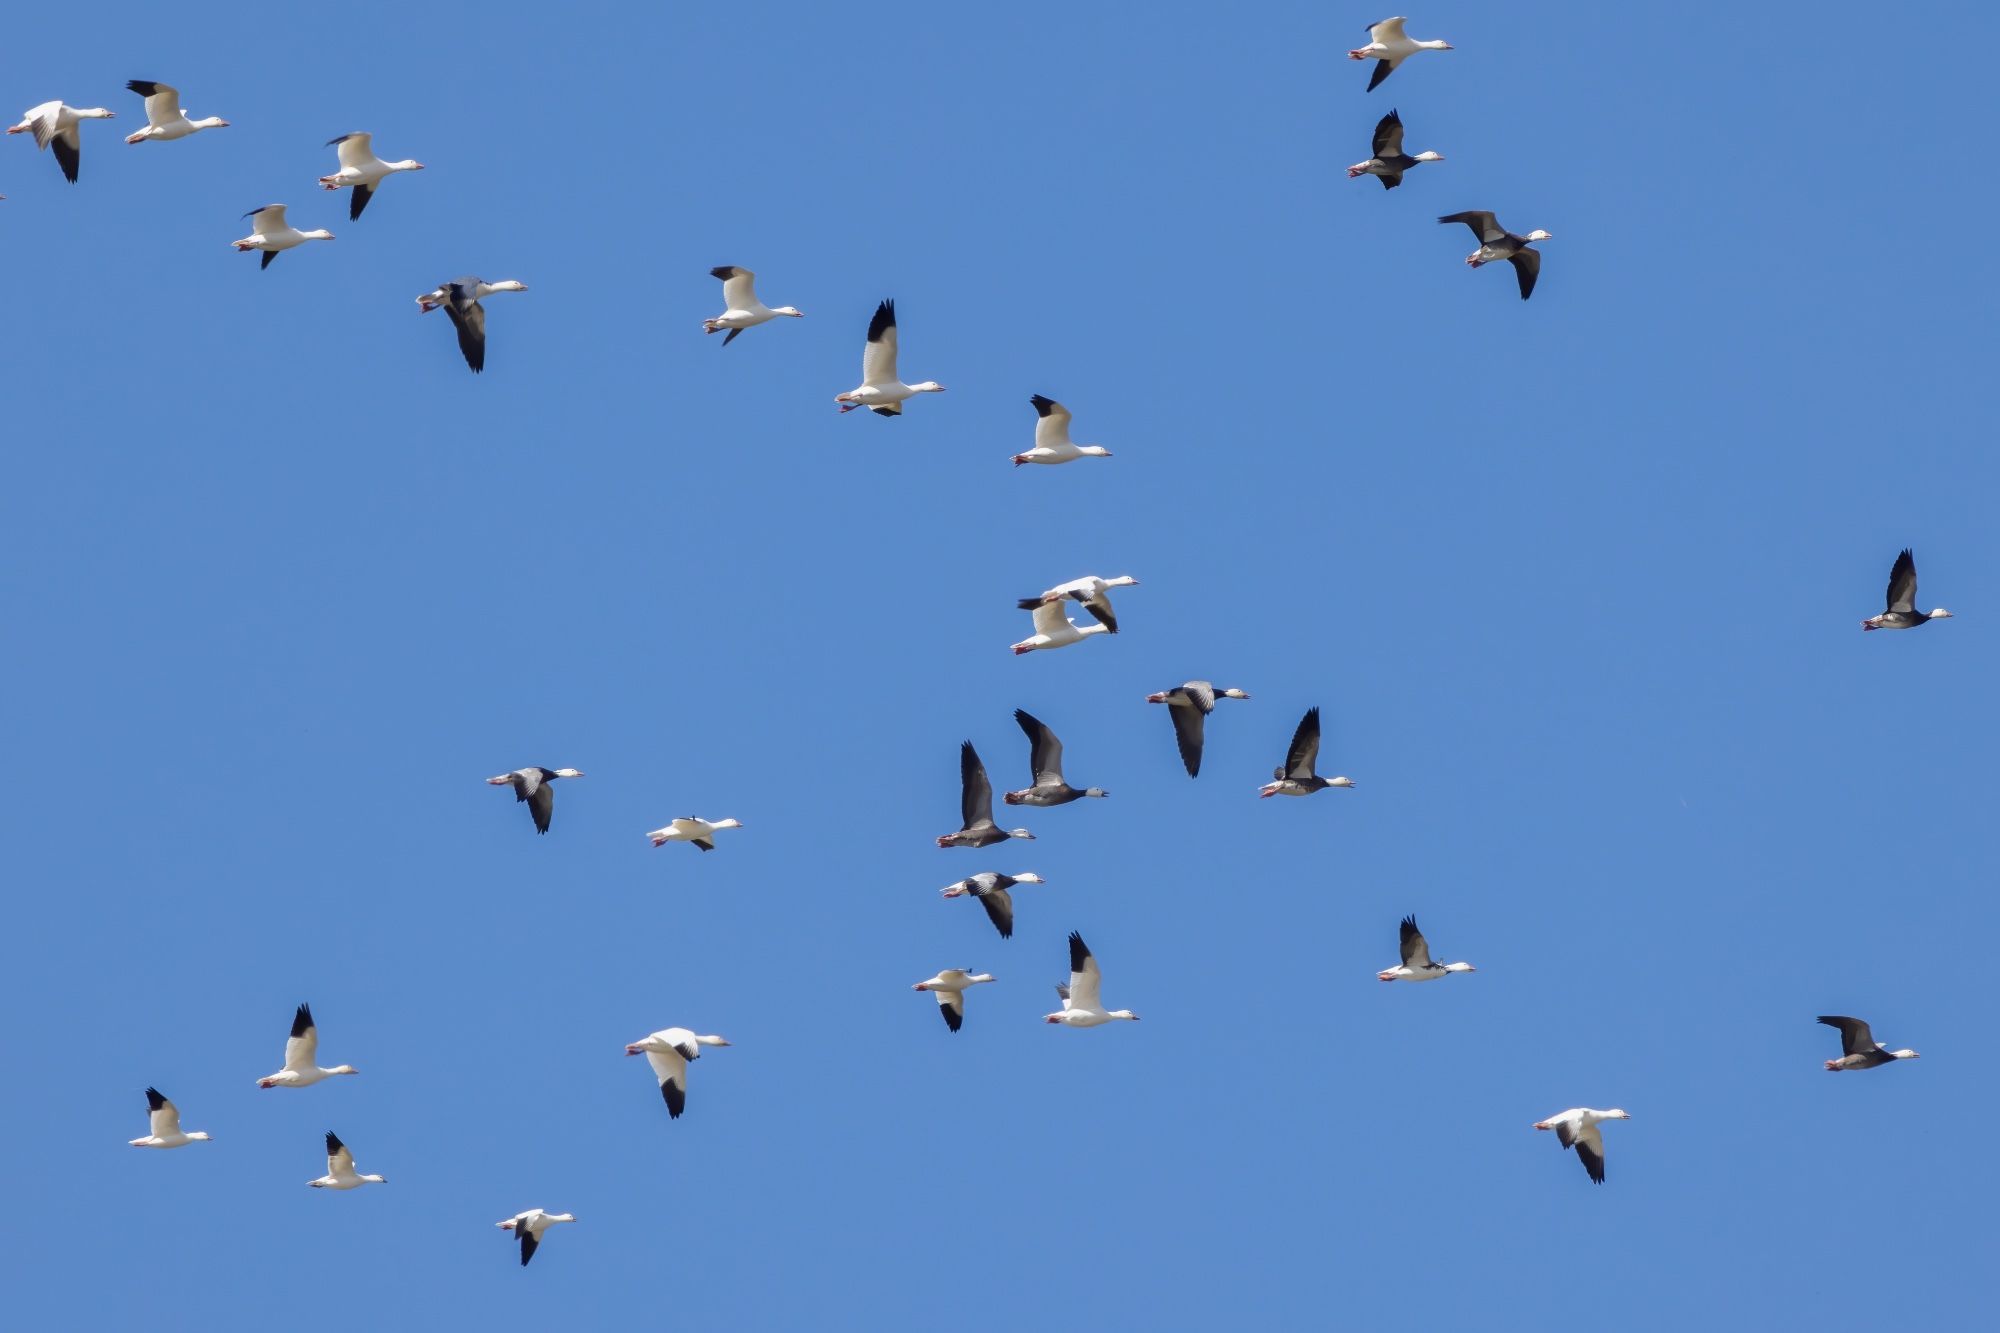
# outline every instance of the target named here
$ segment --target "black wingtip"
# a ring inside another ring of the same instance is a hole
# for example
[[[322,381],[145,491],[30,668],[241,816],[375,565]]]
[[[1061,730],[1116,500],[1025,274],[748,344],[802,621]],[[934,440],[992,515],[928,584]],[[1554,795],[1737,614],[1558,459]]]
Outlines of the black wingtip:
[[[297,1006],[293,1023],[290,1030],[290,1037],[297,1038],[303,1036],[307,1031],[314,1027],[314,1021],[307,1003],[302,1003]]]
[[[962,1026],[962,1015],[955,1011],[950,1005],[940,1005],[939,1009],[949,1030],[954,1033],[958,1032]]]
[[[145,1090],[149,1111],[157,1111],[162,1108],[166,1100],[164,1096],[154,1087],[149,1086]]]
[[[685,1108],[686,1102],[686,1093],[670,1080],[660,1085],[663,1098],[672,1119],[680,1118]]]
[[[344,1145],[335,1133],[328,1130],[325,1134],[325,1142],[328,1155],[332,1156],[343,1150]]]
[[[277,251],[266,250],[262,252],[260,267],[260,271],[268,268],[277,256]]]
[[[144,80],[129,80],[125,85],[128,90],[144,97],[150,97],[156,94],[159,86],[156,81]]]
[[[1017,599],[1017,609],[1033,611],[1042,605],[1042,599],[1038,597]],[[1017,711],[1017,719],[1019,715]]]
[[[1085,962],[1090,956],[1090,952],[1079,932],[1073,931],[1068,936],[1072,973],[1081,972]]]
[[[1036,408],[1038,416],[1047,417],[1058,405],[1055,401],[1041,394],[1036,394],[1031,396],[1030,402]]]
[[[1367,87],[1367,91],[1372,91],[1386,79],[1392,70],[1391,62],[1379,59]]]
[[[373,192],[371,187],[361,186],[355,186],[350,190],[349,221],[358,220],[371,198]]]
[[[867,337],[868,342],[879,341],[887,330],[896,327],[895,304],[893,298],[881,301],[870,322]]]
[[[715,266],[709,272],[711,277],[725,281],[734,276],[737,270],[736,266],[731,265]]]

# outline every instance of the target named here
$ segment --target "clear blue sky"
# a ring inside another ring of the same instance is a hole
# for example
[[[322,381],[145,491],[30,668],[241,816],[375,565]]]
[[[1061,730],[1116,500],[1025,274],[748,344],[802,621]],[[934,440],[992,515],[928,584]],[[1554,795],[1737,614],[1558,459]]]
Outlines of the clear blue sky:
[[[1459,49],[1413,60],[1373,95],[1343,53],[1380,12],[1319,4],[945,7],[843,6],[362,5],[195,18],[115,0],[84,13],[28,7],[10,20],[4,106],[106,103],[73,188],[22,138],[1,141],[9,807],[5,1035],[9,1306],[40,1326],[289,1327],[676,1324],[706,1328],[1342,1325],[1877,1328],[1966,1315],[1992,1248],[1992,1004],[1996,590],[1988,245],[1991,7],[1934,5],[1919,26],[1953,39],[1913,53],[1879,4],[1708,10],[1434,4],[1409,25]],[[1046,718],[1110,800],[1029,815],[1041,840],[977,853],[932,846],[957,820],[956,746],[972,737],[1002,787],[1027,779],[1014,707]],[[1015,598],[1085,572],[1137,574],[1116,639],[1014,660]],[[875,301],[898,299],[906,373],[951,386],[898,421],[835,414]],[[492,302],[488,372],[475,379],[413,295],[464,271],[533,288]],[[1434,215],[1478,207],[1555,235],[1532,303]],[[1139,1024],[1077,1033],[1042,1026],[1076,928]],[[1311,703],[1355,791],[1260,804],[1254,795]],[[1255,694],[1214,717],[1204,775],[1190,783],[1149,691],[1204,676]],[[430,170],[389,181],[359,224],[313,184],[349,129]],[[673,1023],[721,1033],[674,1124],[626,1042]],[[1447,159],[1392,192],[1342,176],[1388,108]],[[1114,461],[1015,471],[1036,391],[1060,398]],[[232,129],[131,149],[132,77],[167,80]],[[1627,1107],[1600,1190],[1530,1122],[1575,1104]],[[259,1093],[299,1000],[358,1079]],[[1896,550],[1908,543],[1947,626],[1863,637]],[[1038,870],[1011,942],[937,888],[979,868]],[[1922,1063],[1834,1078],[1820,1012],[1856,1012]],[[1479,974],[1424,987],[1378,985],[1404,912]],[[273,200],[339,236],[257,271],[238,214]],[[704,339],[725,262],[807,319]],[[484,777],[522,764],[577,765],[546,839]],[[169,1154],[131,1151],[151,1082],[217,1141]],[[995,971],[954,1038],[910,983],[950,964]],[[578,1213],[524,1273],[493,1222],[531,1204]],[[339,1197],[308,1190],[330,1128],[391,1185]],[[640,836],[681,812],[746,821],[709,857]]]

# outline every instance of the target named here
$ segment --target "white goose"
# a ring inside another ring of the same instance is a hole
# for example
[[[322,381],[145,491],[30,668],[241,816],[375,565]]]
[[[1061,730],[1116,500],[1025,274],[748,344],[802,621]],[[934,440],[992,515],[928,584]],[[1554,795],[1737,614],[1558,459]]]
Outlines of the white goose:
[[[319,183],[328,191],[351,187],[350,220],[357,220],[382,180],[391,174],[425,169],[423,163],[408,159],[394,162],[381,160],[372,152],[372,133],[354,132],[329,140],[325,146],[336,146],[340,167],[338,171],[319,178]]]
[[[173,1102],[163,1096],[156,1088],[148,1087],[146,1093],[149,1110],[149,1134],[145,1137],[129,1140],[130,1146],[146,1148],[170,1149],[180,1147],[192,1142],[208,1142],[211,1136],[206,1132],[185,1133],[181,1130],[179,1112]]]
[[[56,99],[30,108],[19,123],[7,129],[7,134],[32,133],[39,149],[52,151],[66,179],[73,184],[78,180],[81,144],[80,122],[87,119],[113,119],[116,113],[104,108],[73,108]]]
[[[1087,575],[1053,587],[1032,598],[1021,599],[1017,604],[1020,609],[1032,611],[1039,606],[1068,599],[1080,603],[1091,616],[1113,634],[1118,633],[1118,625],[1108,595],[1110,589],[1140,585],[1135,577],[1124,575],[1108,579],[1094,575]]]
[[[1028,451],[1013,455],[1011,461],[1017,466],[1030,463],[1052,465],[1062,464],[1084,457],[1112,457],[1111,450],[1095,445],[1079,446],[1070,441],[1069,430],[1071,412],[1061,404],[1038,393],[1029,400],[1038,413],[1034,447]]]
[[[180,139],[207,129],[228,127],[230,122],[219,117],[207,117],[200,120],[191,120],[182,109],[178,89],[156,81],[132,80],[126,83],[127,89],[143,97],[149,125],[126,137],[126,144],[137,144],[150,140],[170,141]]]
[[[369,1183],[386,1183],[386,1177],[378,1174],[361,1175],[356,1173],[352,1153],[332,1131],[326,1131],[325,1138],[327,1157],[327,1175],[307,1182],[311,1187],[338,1190],[350,1190]]]
[[[949,968],[940,970],[934,977],[914,984],[912,990],[934,992],[943,1018],[949,1030],[954,1033],[960,1030],[963,1017],[963,992],[971,985],[994,982],[995,976],[983,973],[971,973],[963,969]]]
[[[578,1219],[571,1213],[549,1213],[539,1208],[532,1208],[496,1224],[499,1228],[515,1232],[519,1239],[521,1265],[526,1266],[538,1247],[542,1237],[551,1225],[562,1223],[573,1223]]]
[[[1045,1023],[1074,1027],[1093,1027],[1115,1020],[1139,1020],[1139,1014],[1129,1010],[1106,1011],[1101,1004],[1101,973],[1095,960],[1077,931],[1069,935],[1071,974],[1067,985],[1058,984],[1057,991],[1064,1005],[1061,1011],[1045,1015]]]
[[[1023,599],[1022,606],[1033,606],[1032,622],[1034,634],[1011,645],[1012,654],[1019,655],[1038,650],[1070,646],[1092,636],[1116,632],[1111,625],[1100,623],[1079,626],[1068,618],[1062,600],[1040,602],[1033,599]]]
[[[242,215],[254,221],[251,235],[231,243],[238,252],[257,250],[264,252],[259,268],[268,268],[278,253],[298,246],[309,240],[333,240],[333,234],[323,229],[301,231],[291,226],[287,219],[287,206],[283,204],[270,204]]]
[[[645,1054],[652,1067],[671,1118],[679,1118],[686,1108],[687,1064],[700,1057],[700,1046],[726,1047],[732,1044],[720,1035],[698,1034],[687,1028],[673,1027],[652,1033],[624,1049],[627,1056]]]
[[[646,835],[655,848],[670,842],[688,842],[705,852],[715,850],[713,836],[718,830],[742,828],[741,822],[733,818],[711,821],[695,817],[678,817],[662,828],[650,832]]]
[[[919,393],[944,391],[945,386],[932,380],[912,385],[901,383],[898,368],[898,331],[893,300],[883,300],[871,320],[864,351],[863,382],[858,388],[835,396],[843,414],[861,406],[883,416],[900,416],[904,401]]]
[[[722,281],[726,308],[723,314],[704,321],[704,332],[710,334],[724,330],[728,331],[722,345],[726,346],[745,329],[759,325],[779,316],[803,317],[802,311],[790,306],[774,308],[767,307],[754,295],[754,272],[737,266],[718,266],[710,270],[710,275]]]
[[[324,1069],[316,1064],[318,1037],[316,1026],[308,1005],[302,1003],[297,1007],[285,1048],[284,1064],[280,1071],[257,1080],[257,1086],[261,1088],[309,1086],[332,1076],[357,1074],[358,1070],[348,1064]]]
[[[1370,91],[1377,87],[1408,57],[1420,51],[1441,51],[1454,49],[1450,43],[1439,40],[1418,41],[1408,38],[1404,30],[1405,17],[1391,17],[1369,26],[1370,43],[1348,52],[1349,58],[1356,60],[1376,59],[1377,63],[1368,85]]]
[[[1621,1109],[1599,1110],[1588,1108],[1573,1108],[1534,1124],[1535,1130],[1551,1130],[1556,1131],[1561,1148],[1574,1148],[1593,1183],[1603,1184],[1605,1178],[1603,1141],[1597,1127],[1600,1122],[1608,1120],[1630,1120],[1629,1113]]]

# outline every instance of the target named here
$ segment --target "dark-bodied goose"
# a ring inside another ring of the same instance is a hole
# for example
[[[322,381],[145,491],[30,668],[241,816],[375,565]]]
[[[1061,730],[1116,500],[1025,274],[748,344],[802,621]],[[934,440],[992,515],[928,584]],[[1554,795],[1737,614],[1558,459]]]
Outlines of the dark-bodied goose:
[[[379,184],[390,174],[425,169],[423,164],[414,160],[384,161],[372,152],[372,133],[352,132],[329,140],[325,146],[335,146],[340,167],[336,172],[319,178],[319,183],[328,191],[351,187],[353,191],[350,201],[350,220],[358,220]]]
[[[1059,1011],[1045,1015],[1045,1023],[1084,1028],[1097,1026],[1116,1020],[1138,1021],[1141,1016],[1130,1010],[1107,1011],[1101,1006],[1101,974],[1097,963],[1078,932],[1072,932],[1068,938],[1071,962],[1069,983],[1056,986],[1064,1007]]]
[[[1402,919],[1400,927],[1400,945],[1401,965],[1377,973],[1378,979],[1385,982],[1434,980],[1452,973],[1470,973],[1477,970],[1470,963],[1460,962],[1441,964],[1432,961],[1427,943],[1412,915]]]
[[[941,890],[941,895],[947,899],[962,896],[974,896],[980,903],[1002,939],[1011,938],[1013,927],[1013,907],[1009,888],[1018,883],[1042,884],[1046,882],[1038,874],[1027,872],[1012,876],[997,872],[987,871],[970,876]]]
[[[520,1264],[526,1266],[536,1251],[543,1235],[552,1224],[576,1222],[576,1216],[568,1213],[554,1214],[539,1208],[532,1208],[496,1224],[499,1228],[514,1231],[519,1239]]]
[[[1417,41],[1408,37],[1403,29],[1407,18],[1398,16],[1370,24],[1367,30],[1371,40],[1367,45],[1348,51],[1349,58],[1355,60],[1373,59],[1377,62],[1370,79],[1368,91],[1375,89],[1408,57],[1420,51],[1455,50],[1450,43],[1440,40]]]
[[[51,151],[66,179],[75,184],[79,176],[81,143],[80,124],[85,119],[115,119],[115,113],[105,108],[73,108],[56,99],[30,108],[19,123],[7,129],[8,134],[33,133],[38,149]]]
[[[1629,1113],[1621,1109],[1599,1110],[1588,1108],[1573,1108],[1534,1124],[1535,1130],[1551,1130],[1556,1131],[1561,1148],[1573,1148],[1594,1183],[1602,1184],[1605,1178],[1603,1141],[1597,1127],[1600,1122],[1610,1120],[1630,1120]]]
[[[701,1046],[727,1047],[732,1044],[721,1036],[710,1034],[697,1034],[687,1028],[673,1027],[652,1033],[625,1048],[626,1056],[645,1054],[654,1073],[671,1118],[679,1118],[686,1108],[687,1064],[699,1058]]]
[[[995,825],[992,815],[992,791],[987,773],[971,742],[966,740],[961,747],[962,829],[937,837],[939,848],[962,847],[984,847],[1012,838],[1033,839],[1034,835],[1024,828],[1001,830]]]
[[[1260,799],[1275,796],[1307,796],[1330,787],[1353,788],[1356,784],[1349,777],[1322,778],[1314,771],[1321,740],[1319,709],[1316,705],[1307,711],[1296,728],[1285,763],[1274,771],[1274,780],[1260,788]]]
[[[955,1033],[961,1029],[963,1018],[963,992],[971,985],[993,982],[996,978],[992,974],[972,973],[964,969],[951,968],[942,970],[931,978],[914,984],[912,990],[934,992],[943,1018],[949,1030]]]
[[[369,1183],[386,1183],[386,1177],[378,1174],[357,1174],[352,1153],[331,1130],[324,1133],[327,1156],[327,1173],[322,1177],[307,1182],[311,1187],[338,1190],[350,1190]]]
[[[1894,563],[1887,588],[1885,612],[1860,622],[1864,631],[1883,629],[1904,629],[1916,627],[1934,619],[1951,618],[1953,613],[1939,607],[1926,613],[1915,610],[1917,591],[1917,578],[1912,550],[1904,548]]]
[[[1401,185],[1404,172],[1415,165],[1445,160],[1441,154],[1430,150],[1411,157],[1404,153],[1404,128],[1397,111],[1393,109],[1378,122],[1374,134],[1371,158],[1347,168],[1349,179],[1368,173],[1379,178],[1386,190]]]
[[[946,387],[932,380],[910,385],[900,381],[898,366],[899,337],[894,300],[883,300],[871,320],[864,349],[863,381],[860,387],[835,396],[842,413],[864,406],[879,415],[892,417],[901,415],[903,402],[920,393],[944,391]]]
[[[489,785],[512,785],[518,801],[526,801],[538,834],[545,834],[549,829],[552,816],[553,796],[550,784],[558,778],[580,778],[585,775],[580,771],[570,768],[551,770],[544,768],[526,768],[486,779]]]
[[[1077,445],[1071,441],[1069,433],[1071,413],[1064,405],[1037,393],[1029,400],[1038,413],[1034,447],[1023,453],[1013,455],[1010,460],[1017,466],[1029,463],[1051,465],[1066,463],[1084,457],[1112,457],[1110,449],[1097,445]]]
[[[180,1115],[176,1106],[155,1088],[147,1087],[146,1094],[149,1111],[149,1135],[128,1141],[130,1146],[164,1149],[178,1148],[192,1142],[209,1141],[211,1136],[206,1131],[183,1132],[180,1126]]]
[[[1013,716],[1031,743],[1032,787],[1004,793],[1004,802],[1010,805],[1054,806],[1068,803],[1084,797],[1101,798],[1108,796],[1108,791],[1095,787],[1077,789],[1068,784],[1062,772],[1063,745],[1051,729],[1024,710],[1016,709]]]
[[[198,120],[190,119],[182,108],[178,90],[164,83],[146,80],[130,80],[126,85],[128,90],[142,96],[149,124],[125,138],[126,144],[137,144],[150,140],[173,141],[208,129],[228,127],[230,123],[219,117],[208,117]]]
[[[1504,259],[1515,267],[1521,300],[1529,298],[1537,282],[1540,264],[1540,253],[1528,247],[1530,243],[1552,239],[1552,233],[1539,229],[1524,236],[1511,233],[1500,227],[1493,213],[1484,211],[1469,211],[1438,217],[1440,224],[1462,223],[1468,226],[1482,244],[1464,261],[1473,268]]]
[[[1220,698],[1247,700],[1251,695],[1235,687],[1218,692],[1209,681],[1189,681],[1178,687],[1147,696],[1147,702],[1167,704],[1175,727],[1178,747],[1189,777],[1198,776],[1204,743],[1204,720]]]
[[[303,1003],[297,1006],[285,1047],[283,1067],[277,1072],[257,1080],[257,1087],[265,1089],[276,1087],[306,1087],[333,1076],[358,1074],[358,1069],[346,1064],[328,1068],[317,1066],[318,1033],[309,1006]]]
[[[1834,1072],[1872,1068],[1898,1060],[1919,1058],[1919,1052],[1907,1048],[1893,1051],[1887,1050],[1874,1040],[1868,1022],[1847,1016],[1819,1016],[1817,1022],[1839,1029],[1842,1038],[1843,1056],[1839,1059],[1824,1061],[1824,1069]]]
[[[705,334],[728,330],[722,345],[726,346],[744,330],[780,316],[803,317],[802,312],[791,306],[774,308],[766,307],[754,293],[754,272],[737,266],[718,266],[710,270],[710,275],[722,281],[726,308],[723,314],[703,321]]]
[[[422,314],[441,307],[447,311],[455,327],[459,346],[469,368],[475,373],[483,372],[486,342],[485,313],[481,300],[488,295],[504,292],[525,292],[528,286],[514,279],[490,284],[475,276],[467,276],[446,283],[416,298]]]

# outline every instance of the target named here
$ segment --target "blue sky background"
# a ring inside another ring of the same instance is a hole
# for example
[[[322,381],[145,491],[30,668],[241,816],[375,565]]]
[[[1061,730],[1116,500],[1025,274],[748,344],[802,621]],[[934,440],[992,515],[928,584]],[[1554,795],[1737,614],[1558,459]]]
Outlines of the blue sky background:
[[[297,1327],[678,1322],[697,1327],[1356,1325],[1414,1318],[1490,1326],[1878,1328],[1966,1314],[1992,1251],[1991,1004],[1995,601],[1990,292],[1975,266],[1995,188],[1976,151],[1991,120],[1991,7],[1934,5],[1917,55],[1878,5],[1754,6],[1726,16],[1633,6],[1432,5],[1410,31],[1455,42],[1365,95],[1363,12],[1318,5],[933,5],[821,6],[352,5],[249,22],[111,1],[89,11],[23,9],[0,67],[12,109],[55,97],[120,113],[87,127],[79,186],[19,137],[0,142],[5,316],[8,823],[5,1038],[9,1304],[39,1326]],[[957,820],[956,746],[972,737],[1003,789],[1028,777],[1014,707],[1047,719],[1106,800],[1027,816],[1041,839],[978,853],[932,846]],[[1116,639],[1014,660],[1015,598],[1085,572],[1137,574]],[[950,385],[897,421],[835,414],[875,301],[899,300],[906,376]],[[491,301],[488,373],[475,379],[413,295],[467,271],[533,288]],[[1142,1024],[1080,1033],[1041,1026],[1075,928]],[[1554,235],[1532,303],[1435,215],[1475,207]],[[1311,703],[1356,791],[1259,804],[1254,795]],[[1189,782],[1149,693],[1193,676],[1253,691],[1213,718],[1205,772]],[[358,224],[313,184],[349,129],[430,170],[389,181]],[[627,1041],[672,1023],[724,1033],[673,1124]],[[1392,192],[1342,176],[1388,108],[1447,159]],[[1014,471],[1037,391],[1059,397],[1114,461]],[[1954,621],[1918,635],[1860,635],[1903,544]],[[232,129],[130,149],[134,76],[169,81]],[[1627,1107],[1600,1190],[1530,1122],[1575,1104]],[[301,999],[354,1080],[259,1093]],[[980,868],[1039,871],[1010,942],[937,887]],[[1819,1012],[1856,1012],[1921,1063],[1833,1079]],[[1479,973],[1428,987],[1378,985],[1409,911]],[[724,262],[808,318],[705,340]],[[339,237],[256,270],[238,213],[274,200]],[[522,764],[577,765],[546,839],[484,777]],[[170,1154],[133,1152],[151,1082],[217,1141]],[[995,971],[954,1038],[910,982],[958,964]],[[494,1221],[533,1204],[579,1214],[523,1273]],[[308,1190],[330,1127],[390,1186],[334,1197]],[[681,812],[745,820],[711,857],[640,836]]]

